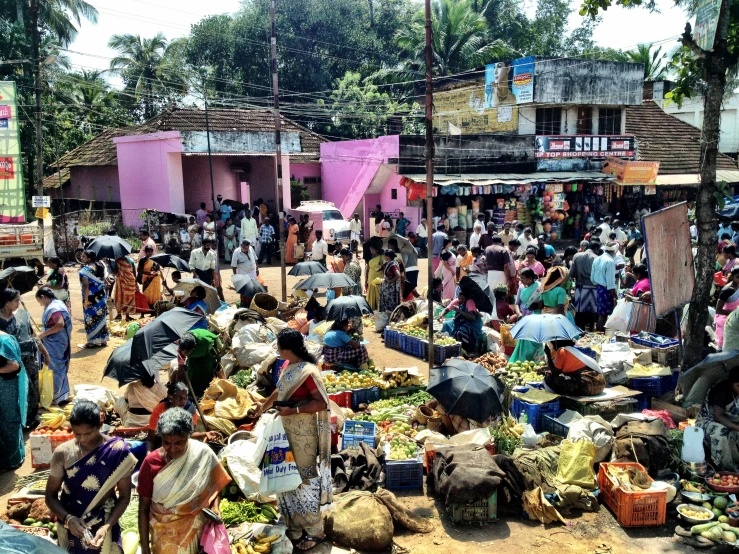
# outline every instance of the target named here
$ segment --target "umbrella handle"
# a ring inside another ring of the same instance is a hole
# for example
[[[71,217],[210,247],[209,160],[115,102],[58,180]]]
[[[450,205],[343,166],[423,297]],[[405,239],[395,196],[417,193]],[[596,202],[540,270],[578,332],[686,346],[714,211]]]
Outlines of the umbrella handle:
[[[37,332],[41,332],[41,328],[35,321],[31,315],[22,299],[21,298],[20,302],[24,309],[29,315],[30,320],[36,329]]]
[[[185,382],[194,400],[195,405],[206,432],[210,431],[206,420],[198,402],[195,395],[193,388],[186,370],[183,373]]]

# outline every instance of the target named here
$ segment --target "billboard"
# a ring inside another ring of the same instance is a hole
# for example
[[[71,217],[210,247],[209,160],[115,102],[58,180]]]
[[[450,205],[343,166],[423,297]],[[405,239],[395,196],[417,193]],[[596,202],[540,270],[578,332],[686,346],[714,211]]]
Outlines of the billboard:
[[[633,161],[628,161],[615,158],[609,157],[603,165],[602,172],[615,177],[618,184],[627,185],[650,185],[655,183],[658,175],[660,162]]]
[[[22,170],[20,143],[20,133],[16,97],[16,88],[14,82],[0,82],[0,223],[25,222],[25,194]]]
[[[517,59],[510,62],[498,62],[486,65],[485,72],[485,109],[495,108],[501,105],[529,103],[533,101],[534,75],[534,68],[535,60],[533,56]]]
[[[479,134],[495,132],[518,131],[518,109],[515,103],[507,103],[492,107],[485,107],[485,88],[481,83],[434,93],[434,124],[439,134]]]
[[[698,0],[696,7],[696,19],[695,26],[693,30],[693,37],[698,46],[704,50],[712,51],[714,47],[718,19],[722,2],[722,0]]]
[[[535,158],[562,158],[591,157],[596,158],[612,156],[623,157],[633,157],[635,153],[635,137],[631,136],[609,135],[537,135],[535,141]]]

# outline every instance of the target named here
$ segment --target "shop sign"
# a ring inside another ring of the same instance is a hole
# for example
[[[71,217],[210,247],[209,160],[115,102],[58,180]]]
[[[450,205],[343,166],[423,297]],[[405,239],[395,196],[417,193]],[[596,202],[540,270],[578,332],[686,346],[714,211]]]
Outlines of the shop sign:
[[[11,118],[12,117],[12,113],[11,106],[7,105],[0,105],[0,120],[7,120]]]
[[[13,158],[8,157],[6,158],[0,158],[0,180],[10,180],[15,178],[15,174],[14,167]]]
[[[700,48],[707,51],[712,51],[714,47],[715,38],[717,27],[717,23],[720,11],[722,0],[698,0],[696,7],[696,19],[695,26],[693,30],[693,38]]]
[[[518,127],[518,109],[515,103],[515,97],[509,95],[512,100],[492,107],[486,107],[485,96],[485,89],[482,83],[434,93],[434,125],[440,134],[479,134],[497,132],[516,131]]]
[[[19,126],[16,99],[16,87],[14,82],[0,80],[0,144],[0,223],[15,222],[23,222],[25,218],[25,211],[26,201],[22,171]]]
[[[536,149],[535,158],[562,158],[591,157],[596,158],[612,156],[625,157],[631,157],[635,155],[635,138],[631,136],[605,135],[592,136],[588,135],[559,135],[555,136],[543,135],[536,135]]]
[[[490,109],[501,105],[529,103],[533,101],[535,57],[530,56],[507,62],[498,62],[486,65],[485,74],[485,108]]]
[[[610,157],[605,160],[602,172],[613,176],[618,184],[627,185],[647,185],[655,183],[658,175],[660,162],[628,161]]]

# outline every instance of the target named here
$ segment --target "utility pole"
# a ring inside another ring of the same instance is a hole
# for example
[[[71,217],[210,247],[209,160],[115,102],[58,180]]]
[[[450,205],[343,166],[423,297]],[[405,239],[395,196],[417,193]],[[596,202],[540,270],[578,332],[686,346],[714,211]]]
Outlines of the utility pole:
[[[39,0],[31,0],[30,6],[32,30],[32,37],[33,59],[35,79],[34,89],[35,101],[36,152],[36,172],[37,196],[43,196],[43,158],[42,135],[42,113],[41,96],[42,92],[41,79],[40,39],[38,25]]]
[[[431,0],[425,0],[425,64],[426,68],[425,97],[425,127],[426,135],[425,147],[426,169],[426,216],[429,232],[433,234],[433,199],[432,195],[434,167],[433,168],[434,149],[433,126],[433,92],[432,69],[432,31]],[[433,326],[434,322],[433,289],[433,266],[431,258],[427,258],[428,264],[428,313],[429,327],[428,331],[429,353],[428,357],[429,371],[434,367],[434,339]],[[431,248],[432,235],[428,235],[428,241]]]
[[[278,72],[276,41],[275,8],[276,0],[270,0],[271,40],[271,60],[275,127],[275,162],[274,166],[275,182],[275,199],[278,218],[278,226],[277,235],[279,242],[279,251],[281,267],[281,293],[283,302],[287,301],[286,273],[284,227],[284,218],[283,214],[286,207],[281,205],[280,194],[280,174],[278,167],[281,171],[283,180],[289,177],[282,163],[281,144],[281,125],[279,107]]]
[[[56,115],[55,114],[54,125],[54,134],[55,152],[57,172],[59,183],[60,194],[62,202],[61,218],[64,231],[65,247],[64,251],[66,255],[67,261],[70,261],[69,252],[69,242],[67,224],[65,215],[66,213],[66,209],[64,197],[63,186],[61,175],[61,169],[59,161],[59,149],[57,133]]]
[[[207,146],[209,166],[210,185],[211,191],[212,208],[214,213],[214,221],[215,219],[215,200],[214,185],[212,164],[211,145],[210,141],[209,118],[208,106],[205,79],[203,79],[203,91],[205,114],[206,130]]]

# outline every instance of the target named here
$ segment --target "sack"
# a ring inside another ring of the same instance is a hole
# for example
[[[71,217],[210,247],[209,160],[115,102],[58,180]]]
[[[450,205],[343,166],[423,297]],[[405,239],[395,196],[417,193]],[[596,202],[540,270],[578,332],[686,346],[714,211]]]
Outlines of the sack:
[[[206,554],[229,554],[231,553],[229,536],[223,523],[217,523],[209,519],[204,526],[200,540],[200,544],[202,551]]]
[[[372,493],[364,491],[352,491],[334,496],[333,510],[328,511],[324,519],[325,531],[329,538],[340,546],[368,551],[383,551],[389,548],[392,542],[394,530],[393,519],[387,507],[377,499]]]
[[[43,408],[48,410],[51,405],[52,405],[54,397],[54,387],[53,372],[48,367],[44,367],[39,373],[39,378],[40,403]]]
[[[596,486],[595,475],[593,469],[595,454],[595,446],[591,442],[584,440],[574,442],[566,440],[561,443],[561,450],[557,470],[557,480],[562,483],[576,485],[586,489],[593,490]]]
[[[606,321],[605,327],[626,333],[630,331],[632,313],[633,311],[633,303],[624,299],[619,299],[612,313]]]
[[[377,312],[375,315],[375,331],[380,332],[384,330],[388,323],[390,318],[391,312]]]
[[[260,484],[260,492],[266,494],[280,493],[296,490],[302,483],[302,479],[292,453],[280,416],[276,416],[267,429],[267,445],[263,460],[262,476]]]

